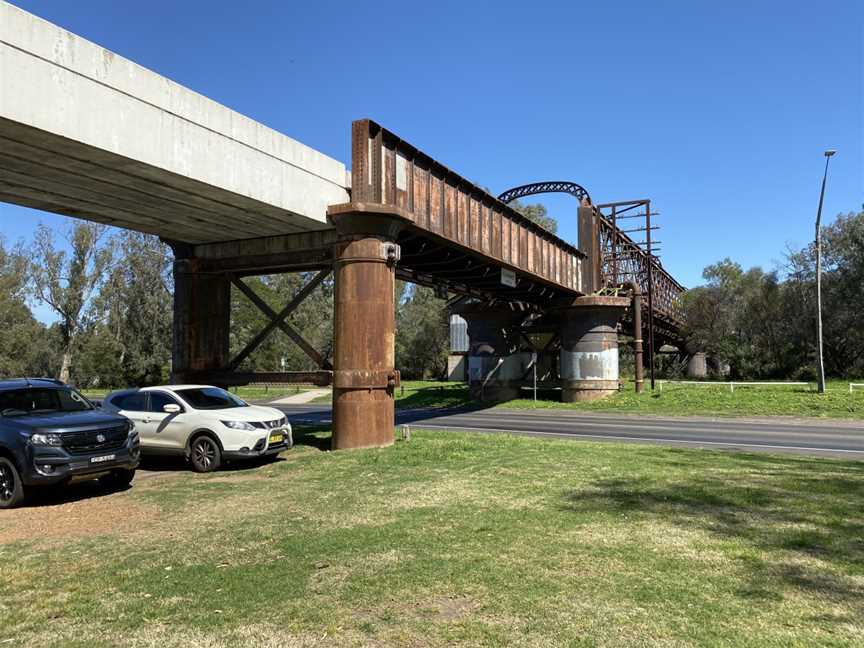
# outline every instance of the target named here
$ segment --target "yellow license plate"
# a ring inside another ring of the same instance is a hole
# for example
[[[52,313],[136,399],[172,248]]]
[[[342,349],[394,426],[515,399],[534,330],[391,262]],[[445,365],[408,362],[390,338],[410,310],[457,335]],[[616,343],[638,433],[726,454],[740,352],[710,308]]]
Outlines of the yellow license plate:
[[[282,433],[279,433],[275,434],[271,434],[269,438],[269,442],[271,445],[275,444],[282,443],[284,439],[284,435]]]

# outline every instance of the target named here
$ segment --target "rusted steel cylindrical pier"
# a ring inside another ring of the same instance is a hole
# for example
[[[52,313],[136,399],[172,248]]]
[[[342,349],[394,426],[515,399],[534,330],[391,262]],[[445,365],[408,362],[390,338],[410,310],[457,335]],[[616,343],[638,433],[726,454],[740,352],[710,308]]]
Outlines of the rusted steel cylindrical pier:
[[[394,391],[399,379],[394,367],[395,309],[395,266],[399,256],[399,247],[394,241],[405,219],[396,212],[367,211],[364,204],[349,204],[329,208],[328,218],[336,228],[339,236],[334,255],[334,278],[335,282],[334,315],[333,431],[332,446],[334,450],[385,446],[393,443],[395,422]]]
[[[561,344],[560,367],[562,382],[562,402],[572,402],[594,400],[610,395],[618,390],[619,375],[617,325],[630,301],[627,297],[587,296],[577,299],[575,305],[561,311]]]
[[[642,314],[641,310],[642,302],[642,296],[641,287],[635,282],[624,283],[624,287],[630,289],[632,298],[632,312],[634,336],[633,342],[634,354],[634,367],[635,389],[636,393],[644,393],[644,377],[642,325]]]
[[[454,307],[453,311],[466,319],[469,342],[468,361],[468,376],[469,390],[472,397],[487,402],[503,401],[518,398],[526,359],[517,353],[519,344],[518,335],[519,326],[525,317],[525,313],[505,305],[494,306],[478,301],[468,301]]]

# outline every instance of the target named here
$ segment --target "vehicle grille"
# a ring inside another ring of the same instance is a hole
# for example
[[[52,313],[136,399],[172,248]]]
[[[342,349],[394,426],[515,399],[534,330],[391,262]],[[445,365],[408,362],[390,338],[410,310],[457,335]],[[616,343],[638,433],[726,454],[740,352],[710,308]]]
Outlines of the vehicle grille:
[[[126,425],[112,428],[65,433],[61,435],[64,447],[69,453],[78,455],[118,449],[122,447],[128,436]],[[99,435],[104,436],[104,441],[97,440]]]
[[[282,426],[286,422],[286,418],[284,417],[276,420],[263,422],[268,429],[276,428]]]

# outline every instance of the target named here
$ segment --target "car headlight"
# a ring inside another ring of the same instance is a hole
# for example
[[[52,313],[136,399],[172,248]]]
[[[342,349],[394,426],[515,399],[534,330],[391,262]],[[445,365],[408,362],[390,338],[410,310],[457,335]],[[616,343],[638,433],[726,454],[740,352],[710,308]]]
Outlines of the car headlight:
[[[48,433],[49,434],[37,433],[30,435],[30,441],[33,446],[52,446],[56,447],[62,445],[62,440],[60,436],[61,435]]]
[[[254,431],[255,427],[251,424],[247,422],[243,421],[221,421],[223,425],[231,429],[249,431]]]

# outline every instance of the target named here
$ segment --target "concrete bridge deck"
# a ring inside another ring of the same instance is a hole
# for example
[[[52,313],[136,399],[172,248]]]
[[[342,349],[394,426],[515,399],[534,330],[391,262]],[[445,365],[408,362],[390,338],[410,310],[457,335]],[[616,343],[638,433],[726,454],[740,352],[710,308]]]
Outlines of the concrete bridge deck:
[[[349,201],[346,165],[80,37],[5,2],[0,2],[0,200],[33,208],[80,217],[188,243],[203,243],[327,229],[326,206]]]

